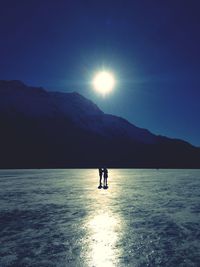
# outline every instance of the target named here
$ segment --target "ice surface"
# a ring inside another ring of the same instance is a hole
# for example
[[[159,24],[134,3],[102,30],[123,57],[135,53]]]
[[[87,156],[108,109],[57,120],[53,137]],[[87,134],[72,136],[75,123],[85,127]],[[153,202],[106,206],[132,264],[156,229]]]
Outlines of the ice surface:
[[[200,266],[200,193],[199,189],[200,181],[200,170],[145,170],[115,169],[109,170],[109,190],[97,189],[98,183],[98,171],[93,169],[83,170],[78,169],[74,170],[0,170],[0,266],[5,267],[10,266],[53,267],[70,266],[104,266],[108,267],[117,266],[134,266],[138,267],[151,266],[186,266]]]

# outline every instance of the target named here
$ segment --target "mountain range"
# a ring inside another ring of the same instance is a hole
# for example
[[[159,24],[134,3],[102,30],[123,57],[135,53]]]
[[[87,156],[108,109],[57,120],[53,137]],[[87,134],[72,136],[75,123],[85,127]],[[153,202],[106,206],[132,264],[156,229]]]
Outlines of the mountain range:
[[[127,168],[135,167],[140,168],[200,168],[200,149],[182,140],[174,139],[156,135],[147,130],[135,126],[123,118],[108,114],[106,114],[101,110],[91,101],[76,92],[71,93],[49,92],[41,88],[27,86],[20,81],[15,80],[11,81],[6,81],[0,80],[0,87],[0,168],[68,168],[97,167],[101,166]]]

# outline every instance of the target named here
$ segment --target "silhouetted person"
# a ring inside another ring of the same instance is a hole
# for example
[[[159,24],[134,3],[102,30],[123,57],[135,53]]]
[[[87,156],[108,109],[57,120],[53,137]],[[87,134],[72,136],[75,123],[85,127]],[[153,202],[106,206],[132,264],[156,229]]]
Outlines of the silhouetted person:
[[[103,169],[101,168],[99,168],[99,187],[102,187],[102,181]]]
[[[104,179],[104,187],[107,187],[107,184],[108,172],[107,168],[105,168],[103,169]]]

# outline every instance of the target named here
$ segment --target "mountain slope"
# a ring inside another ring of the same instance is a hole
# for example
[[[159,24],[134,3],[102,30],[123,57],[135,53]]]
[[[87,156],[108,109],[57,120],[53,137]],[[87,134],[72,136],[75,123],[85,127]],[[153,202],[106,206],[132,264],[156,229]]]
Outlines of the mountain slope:
[[[102,165],[118,167],[200,167],[200,150],[181,140],[175,140],[164,137],[154,135],[147,130],[136,127],[124,119],[116,116],[105,114],[92,102],[77,93],[48,92],[41,88],[28,87],[19,81],[0,81],[0,121],[1,125],[0,142],[1,149],[0,154],[0,168],[33,167],[94,167]]]

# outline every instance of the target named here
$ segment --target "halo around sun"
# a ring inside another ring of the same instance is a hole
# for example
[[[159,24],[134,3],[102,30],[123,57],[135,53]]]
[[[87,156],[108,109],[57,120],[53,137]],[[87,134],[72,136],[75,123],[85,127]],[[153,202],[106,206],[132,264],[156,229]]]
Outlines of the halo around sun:
[[[115,84],[115,80],[113,74],[107,71],[101,71],[97,73],[96,73],[95,77],[94,75],[93,84],[94,88],[97,92],[102,94],[103,95],[110,93],[113,89]]]

